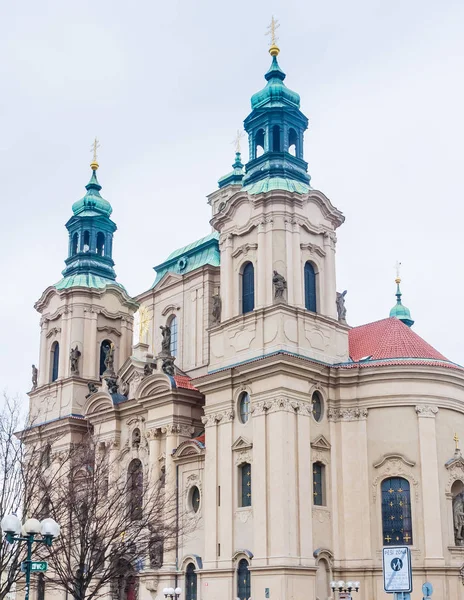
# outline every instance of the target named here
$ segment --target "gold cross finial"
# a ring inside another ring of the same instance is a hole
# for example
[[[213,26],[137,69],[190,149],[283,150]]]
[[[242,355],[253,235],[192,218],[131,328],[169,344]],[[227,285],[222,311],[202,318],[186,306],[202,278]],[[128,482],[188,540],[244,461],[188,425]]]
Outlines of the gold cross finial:
[[[244,136],[244,132],[239,129],[238,128],[236,135],[236,136],[232,142],[234,144],[236,153],[240,153],[241,151],[241,140]]]
[[[396,262],[395,266],[396,272],[396,276],[397,274],[395,281],[398,285],[401,281],[400,274],[401,265],[401,262],[397,261]]]
[[[276,35],[276,31],[280,26],[279,21],[272,16],[271,22],[267,29],[266,35],[270,35],[270,46],[269,51],[272,56],[277,56],[280,51],[276,44],[278,39]]]
[[[455,442],[456,447],[454,448],[457,450],[459,450],[459,438],[457,434],[457,431],[454,435],[453,439]]]
[[[92,169],[93,170],[97,170],[99,166],[98,162],[97,161],[97,151],[100,146],[100,144],[96,136],[95,139],[91,147],[91,151],[93,152],[93,160],[90,165]]]

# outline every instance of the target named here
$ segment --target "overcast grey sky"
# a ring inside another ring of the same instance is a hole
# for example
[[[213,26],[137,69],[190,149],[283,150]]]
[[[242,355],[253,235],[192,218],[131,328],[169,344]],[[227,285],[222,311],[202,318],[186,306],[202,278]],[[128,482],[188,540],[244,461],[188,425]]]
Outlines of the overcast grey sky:
[[[395,260],[403,261],[403,299],[416,321],[414,330],[453,361],[464,363],[462,336],[463,288],[461,261],[463,240],[464,38],[464,2],[460,0],[334,0],[330,2],[259,0],[134,1],[106,0],[77,2],[21,0],[2,3],[0,11],[0,145],[2,225],[0,388],[25,395],[30,387],[31,363],[39,361],[39,316],[32,307],[47,286],[58,281],[68,251],[65,225],[89,178],[90,146],[96,134],[101,142],[99,175],[103,196],[111,202],[118,228],[113,245],[118,279],[134,295],[150,287],[155,275],[152,269],[174,249],[209,233],[209,210],[205,196],[216,188],[218,178],[229,171],[234,156],[231,140],[249,112],[251,95],[264,86],[263,76],[270,63],[265,32],[273,13],[279,20],[280,65],[287,74],[286,84],[302,96],[302,109],[311,122],[304,149],[314,187],[323,191],[347,218],[338,232],[337,289],[347,289],[348,322],[357,325],[386,317],[395,302]]]

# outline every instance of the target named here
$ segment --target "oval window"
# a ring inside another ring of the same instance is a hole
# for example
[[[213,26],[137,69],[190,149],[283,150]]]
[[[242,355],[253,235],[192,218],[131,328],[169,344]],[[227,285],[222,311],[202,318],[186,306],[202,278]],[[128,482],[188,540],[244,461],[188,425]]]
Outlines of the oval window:
[[[250,398],[248,393],[245,392],[241,394],[239,404],[239,410],[240,420],[242,423],[246,423],[248,421],[250,412]]]
[[[321,395],[319,392],[315,391],[312,396],[312,414],[316,422],[320,422],[322,418],[323,414],[323,400]]]
[[[200,505],[200,492],[197,486],[192,487],[191,498],[191,502],[192,508],[195,513],[198,512]]]

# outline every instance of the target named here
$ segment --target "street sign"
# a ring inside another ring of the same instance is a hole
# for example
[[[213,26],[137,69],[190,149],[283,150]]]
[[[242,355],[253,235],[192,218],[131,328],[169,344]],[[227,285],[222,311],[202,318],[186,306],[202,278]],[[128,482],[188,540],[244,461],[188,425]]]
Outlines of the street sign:
[[[347,592],[340,592],[339,595],[339,600],[352,600],[351,594]]]
[[[433,587],[431,583],[427,582],[425,582],[422,587],[422,592],[424,597],[423,600],[431,600],[431,597],[433,593]]]
[[[394,547],[383,547],[383,563],[384,589],[387,593],[412,592],[412,583],[411,560],[410,551],[407,546],[398,546]]]
[[[30,564],[31,568],[31,572],[43,572],[47,571],[48,565],[46,561],[31,561]],[[21,564],[21,570],[22,572],[26,572],[27,566],[27,561],[23,561]]]

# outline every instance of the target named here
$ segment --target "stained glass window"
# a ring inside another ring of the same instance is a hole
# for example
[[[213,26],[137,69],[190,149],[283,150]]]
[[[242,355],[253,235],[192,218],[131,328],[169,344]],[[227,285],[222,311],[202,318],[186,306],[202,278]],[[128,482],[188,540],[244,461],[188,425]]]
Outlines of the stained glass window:
[[[313,501],[314,505],[319,506],[325,505],[325,467],[322,463],[316,462],[313,465]]]
[[[396,477],[383,480],[381,485],[382,503],[383,545],[412,545],[413,541],[412,534],[411,504],[410,501],[410,486],[408,481],[403,478]]]
[[[305,300],[305,305],[306,309],[313,312],[317,312],[316,284],[316,276],[314,268],[311,262],[307,261],[305,265],[304,270],[304,278]]]
[[[197,600],[197,575],[195,571],[195,567],[193,563],[189,563],[186,570],[186,600]]]
[[[248,567],[248,563],[245,559],[241,559],[239,563],[237,573],[237,597],[241,600],[248,600],[251,596],[251,585],[250,572]]]
[[[242,276],[242,313],[244,314],[250,312],[254,310],[254,268],[252,262],[247,262],[243,269]]]
[[[174,315],[168,324],[171,330],[170,347],[170,352],[172,357],[177,357],[178,347],[178,328],[177,319]]]
[[[240,414],[240,419],[242,423],[246,423],[247,422],[249,418],[250,406],[250,399],[248,393],[244,392],[241,394],[239,406]]]
[[[244,507],[251,506],[251,466],[249,463],[245,463],[240,466],[241,486],[241,506]]]

